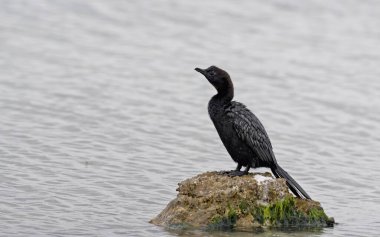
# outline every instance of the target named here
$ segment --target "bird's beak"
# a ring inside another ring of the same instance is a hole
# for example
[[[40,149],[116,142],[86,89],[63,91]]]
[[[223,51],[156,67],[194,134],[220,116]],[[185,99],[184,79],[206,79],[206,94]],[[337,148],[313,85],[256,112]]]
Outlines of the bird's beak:
[[[196,71],[204,75],[205,77],[206,75],[206,70],[198,68],[195,68]]]

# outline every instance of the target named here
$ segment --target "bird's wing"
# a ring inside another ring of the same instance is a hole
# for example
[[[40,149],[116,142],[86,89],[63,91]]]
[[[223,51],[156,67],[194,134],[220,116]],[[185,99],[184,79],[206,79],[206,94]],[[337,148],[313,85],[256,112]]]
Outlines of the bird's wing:
[[[263,126],[257,117],[248,109],[243,104],[236,102],[231,102],[230,106],[226,110],[227,116],[231,118],[233,122],[233,127],[237,134],[240,139],[244,142],[251,148],[253,152],[257,154],[262,161],[269,163],[275,162],[274,153],[273,155],[272,146],[268,136]]]

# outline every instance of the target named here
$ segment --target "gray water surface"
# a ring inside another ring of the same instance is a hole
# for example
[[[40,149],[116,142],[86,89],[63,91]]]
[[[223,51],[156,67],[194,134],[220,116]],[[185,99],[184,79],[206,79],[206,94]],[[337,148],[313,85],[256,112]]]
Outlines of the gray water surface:
[[[244,103],[260,118],[269,133],[278,161],[339,224],[332,228],[304,231],[269,231],[256,236],[377,236],[380,231],[380,95],[380,2],[363,0],[333,1],[324,0],[298,1],[177,1],[161,0],[157,1],[11,0],[0,0],[0,236],[163,236],[186,235],[231,236],[253,236],[249,233],[185,233],[171,232],[147,223],[175,197],[178,182],[204,171],[233,169],[235,165],[225,150],[207,114],[207,102],[216,90],[193,68],[217,65],[229,72],[235,84],[235,99]]]

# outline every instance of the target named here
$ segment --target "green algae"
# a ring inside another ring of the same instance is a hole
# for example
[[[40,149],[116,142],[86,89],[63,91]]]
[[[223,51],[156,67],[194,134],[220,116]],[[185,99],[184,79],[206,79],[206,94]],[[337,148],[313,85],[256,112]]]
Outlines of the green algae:
[[[302,202],[305,202],[292,196],[288,196],[283,199],[268,205],[259,205],[253,213],[258,221],[265,226],[279,227],[302,226],[323,226],[330,225],[327,223],[331,223],[331,219],[327,216],[321,207],[316,205],[305,206]],[[302,205],[297,205],[299,201]]]
[[[246,214],[250,212],[250,204],[247,202],[249,201],[244,200],[240,201],[240,202],[238,206],[240,210],[243,214]]]
[[[326,215],[318,202],[311,200],[300,199],[295,197],[290,194],[285,180],[281,179],[275,179],[260,183],[248,175],[247,176],[231,178],[220,174],[216,172],[208,172],[186,180],[180,183],[179,185],[177,198],[171,201],[168,205],[151,223],[177,229],[199,228],[209,230],[246,230],[251,231],[258,228],[264,229],[269,228],[309,228],[331,226],[334,224],[334,220]]]
[[[252,227],[256,223],[264,227],[298,227],[302,226],[307,227],[315,226],[313,227],[330,226],[334,221],[328,217],[317,202],[302,200],[289,195],[289,196],[275,202],[268,204],[258,204],[255,202],[251,202],[248,200],[243,200],[238,203],[228,204],[223,214],[215,214],[211,219],[208,229],[233,229],[236,225],[239,219],[244,219],[248,216],[252,218]]]
[[[301,227],[299,226],[309,227],[313,226],[316,227],[329,226],[333,225],[334,220],[326,215],[324,211],[317,202],[301,200],[292,196],[287,196],[287,197],[272,203],[264,205],[264,204],[259,205],[254,202],[250,202],[249,200],[242,200],[237,205],[229,204],[224,213],[225,214],[217,214],[212,217],[208,229],[233,229],[239,219],[243,219],[249,216],[254,217],[252,221],[257,223],[264,227]]]
[[[223,215],[217,214],[212,217],[211,220],[210,224],[207,227],[207,229],[211,230],[222,229],[232,229],[235,225],[238,218],[238,215],[237,210],[232,207],[230,206],[232,205],[228,205]]]

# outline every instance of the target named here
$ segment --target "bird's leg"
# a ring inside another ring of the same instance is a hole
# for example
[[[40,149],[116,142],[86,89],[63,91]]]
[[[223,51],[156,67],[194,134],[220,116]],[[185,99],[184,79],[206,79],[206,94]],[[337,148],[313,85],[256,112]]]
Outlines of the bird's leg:
[[[248,174],[249,168],[250,170],[250,165],[246,166],[245,170],[244,171],[240,171],[240,170],[242,167],[242,165],[238,165],[235,171],[233,171],[229,173],[228,172],[228,176],[234,177],[237,176],[242,176]]]
[[[248,174],[251,167],[250,165],[247,165],[244,171],[245,174]]]

